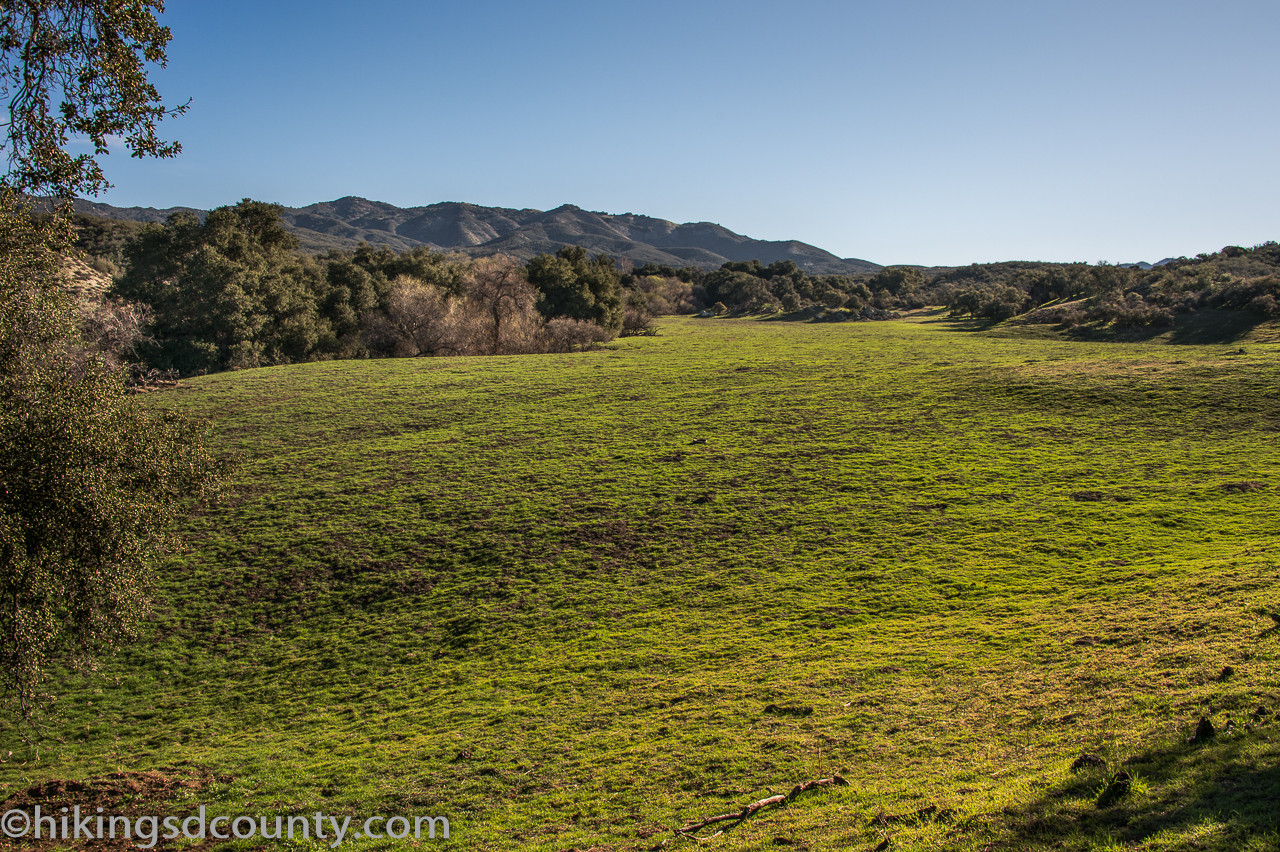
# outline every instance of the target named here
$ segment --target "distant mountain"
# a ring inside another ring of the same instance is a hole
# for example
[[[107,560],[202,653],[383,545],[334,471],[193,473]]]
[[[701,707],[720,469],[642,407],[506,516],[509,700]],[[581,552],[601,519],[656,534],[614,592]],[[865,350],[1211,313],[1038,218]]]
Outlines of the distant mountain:
[[[106,204],[77,198],[74,203],[75,212],[85,213],[112,219],[145,223],[162,222],[175,213],[184,212],[194,213],[203,220],[208,211],[187,207],[175,207],[158,209],[149,207],[137,207],[121,208]]]
[[[857,274],[877,271],[881,265],[855,258],[842,258],[803,242],[755,240],[709,222],[678,224],[665,220],[629,213],[619,215],[587,211],[568,203],[549,211],[497,208],[450,201],[408,209],[352,196],[299,208],[284,208],[282,218],[307,250],[349,249],[363,241],[402,250],[422,245],[435,249],[461,251],[475,256],[504,253],[524,259],[568,245],[581,245],[589,251],[643,263],[716,268],[728,261],[758,260],[765,264],[790,259],[805,271],[815,274]],[[124,208],[78,199],[77,211],[109,218],[159,223],[175,212],[188,211],[202,217],[207,212],[190,208]]]
[[[1177,258],[1166,258],[1154,263],[1144,262],[1126,263],[1118,264],[1122,267],[1127,268],[1136,268],[1145,271],[1156,267],[1160,267],[1168,264],[1174,262]]]

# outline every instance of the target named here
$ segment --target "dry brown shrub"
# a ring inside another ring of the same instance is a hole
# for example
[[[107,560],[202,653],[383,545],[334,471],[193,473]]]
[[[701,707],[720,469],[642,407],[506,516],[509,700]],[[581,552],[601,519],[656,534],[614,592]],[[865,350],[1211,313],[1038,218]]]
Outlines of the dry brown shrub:
[[[608,332],[596,324],[586,321],[567,318],[554,318],[546,322],[539,335],[540,351],[560,353],[595,348],[610,338]]]

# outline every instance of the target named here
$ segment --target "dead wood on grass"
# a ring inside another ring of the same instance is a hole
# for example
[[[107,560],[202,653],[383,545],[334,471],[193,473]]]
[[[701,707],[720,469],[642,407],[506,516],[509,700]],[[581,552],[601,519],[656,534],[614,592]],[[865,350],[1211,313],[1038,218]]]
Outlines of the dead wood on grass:
[[[698,837],[695,833],[709,826],[722,822],[730,821],[734,824],[725,828],[730,828],[742,822],[764,809],[786,804],[805,792],[815,789],[833,786],[847,786],[848,782],[841,776],[835,775],[829,778],[810,780],[797,785],[788,793],[771,796],[752,802],[739,811],[715,816],[687,825],[675,832],[679,835],[698,840],[705,840],[713,838],[723,833],[722,829],[706,837]]]

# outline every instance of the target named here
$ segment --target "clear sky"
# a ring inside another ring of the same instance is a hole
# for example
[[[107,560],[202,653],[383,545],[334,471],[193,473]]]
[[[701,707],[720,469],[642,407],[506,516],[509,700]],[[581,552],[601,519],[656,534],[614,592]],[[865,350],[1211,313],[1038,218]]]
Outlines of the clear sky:
[[[163,20],[173,31],[168,68],[153,75],[168,102],[192,101],[189,113],[162,126],[185,150],[173,162],[139,161],[112,155],[104,165],[116,187],[101,199],[117,205],[215,207],[247,198],[298,206],[354,194],[404,207],[456,200],[501,207],[549,209],[565,203],[611,213],[636,212],[681,222],[712,221],[755,238],[805,240],[839,255],[887,263],[954,265],[997,260],[1146,261],[1280,239],[1280,49],[1280,2],[1269,0],[848,0],[617,2],[613,0],[169,0]]]

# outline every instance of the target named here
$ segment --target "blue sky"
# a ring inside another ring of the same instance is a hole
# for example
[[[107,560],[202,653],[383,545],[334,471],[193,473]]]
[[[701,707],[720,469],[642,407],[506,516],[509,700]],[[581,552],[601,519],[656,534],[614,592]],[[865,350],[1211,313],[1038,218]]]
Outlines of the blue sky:
[[[163,21],[173,29],[169,67],[153,75],[168,102],[192,101],[189,113],[162,126],[185,150],[165,163],[110,156],[105,165],[115,188],[100,199],[118,205],[215,207],[246,197],[296,206],[354,194],[407,207],[449,201],[546,210],[565,203],[612,213],[635,212],[678,221],[713,221],[758,239],[800,239],[844,256],[884,263],[956,264],[999,260],[1146,261],[1280,238],[1280,172],[1277,166],[1280,2],[1116,0],[876,0],[760,2],[459,1],[169,0]]]

